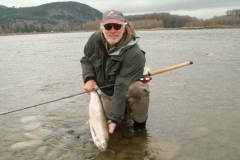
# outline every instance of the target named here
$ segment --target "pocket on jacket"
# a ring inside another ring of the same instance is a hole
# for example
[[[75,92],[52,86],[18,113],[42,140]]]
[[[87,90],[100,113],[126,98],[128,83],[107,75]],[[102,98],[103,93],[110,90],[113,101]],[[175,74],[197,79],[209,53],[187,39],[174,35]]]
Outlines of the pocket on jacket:
[[[89,59],[90,63],[91,62],[93,66],[97,68],[103,64],[101,63],[103,63],[101,58],[97,58],[99,57],[95,54],[93,54]]]
[[[115,83],[115,80],[121,69],[121,67],[122,63],[119,61],[114,61],[116,60],[112,61],[111,61],[107,63],[106,71],[108,78],[108,79],[111,83]]]
[[[106,69],[107,69],[107,75],[112,76],[112,75],[116,75],[120,72],[121,66],[121,62],[117,61],[112,61],[108,64],[106,65],[108,65]]]

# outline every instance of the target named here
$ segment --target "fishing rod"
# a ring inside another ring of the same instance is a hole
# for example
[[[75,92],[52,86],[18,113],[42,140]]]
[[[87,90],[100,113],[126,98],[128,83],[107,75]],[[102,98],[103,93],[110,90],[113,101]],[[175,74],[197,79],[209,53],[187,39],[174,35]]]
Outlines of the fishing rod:
[[[19,109],[10,111],[8,112],[0,113],[0,116],[3,115],[9,114],[15,112],[32,108],[46,104],[58,101],[69,98],[83,94],[94,91],[97,91],[95,90],[106,88],[114,85],[115,84],[111,84],[109,85],[105,85],[107,86],[100,87],[96,89],[92,89],[91,91],[87,91],[83,92],[68,96],[64,97],[49,101],[35,105]],[[176,65],[155,71],[149,73],[148,76],[150,77],[144,77],[143,79],[139,79],[145,83],[149,82],[151,80],[150,76],[151,76],[165,72],[179,68],[187,66],[193,64],[193,63],[194,62],[191,61],[187,62]]]

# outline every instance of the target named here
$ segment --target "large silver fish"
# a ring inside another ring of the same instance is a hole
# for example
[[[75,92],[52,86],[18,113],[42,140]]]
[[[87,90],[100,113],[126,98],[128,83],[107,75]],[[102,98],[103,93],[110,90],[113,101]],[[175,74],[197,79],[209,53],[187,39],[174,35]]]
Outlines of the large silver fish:
[[[101,99],[97,91],[92,91],[90,95],[89,110],[89,121],[91,134],[95,145],[102,151],[104,151],[107,149],[109,136],[107,122],[104,110]]]

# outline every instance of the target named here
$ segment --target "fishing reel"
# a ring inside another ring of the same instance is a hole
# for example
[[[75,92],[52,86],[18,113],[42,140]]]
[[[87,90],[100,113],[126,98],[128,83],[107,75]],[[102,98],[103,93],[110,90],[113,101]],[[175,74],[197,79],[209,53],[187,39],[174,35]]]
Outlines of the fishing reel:
[[[143,83],[147,83],[151,81],[149,80],[153,79],[148,75],[143,75],[140,79],[140,81]]]

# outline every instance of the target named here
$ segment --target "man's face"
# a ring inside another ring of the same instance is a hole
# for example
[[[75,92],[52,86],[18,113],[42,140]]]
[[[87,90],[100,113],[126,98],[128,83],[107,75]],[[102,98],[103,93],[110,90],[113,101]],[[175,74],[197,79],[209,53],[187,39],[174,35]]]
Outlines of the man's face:
[[[118,43],[121,39],[123,35],[124,31],[125,33],[125,28],[124,24],[120,26],[122,27],[119,29],[118,29],[120,24],[112,23],[108,23],[110,24],[107,24],[103,26],[102,27],[102,31],[104,35],[110,46],[111,47],[112,47]]]

